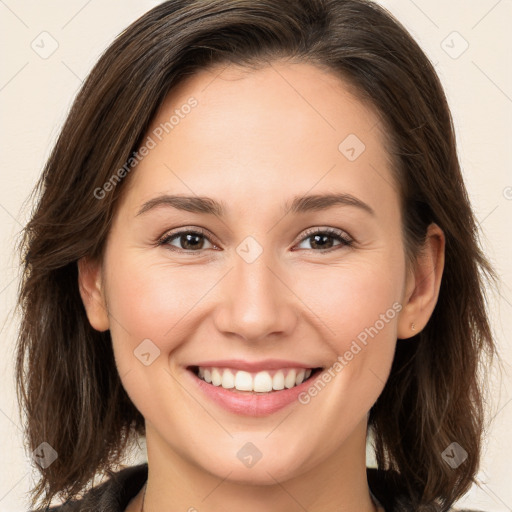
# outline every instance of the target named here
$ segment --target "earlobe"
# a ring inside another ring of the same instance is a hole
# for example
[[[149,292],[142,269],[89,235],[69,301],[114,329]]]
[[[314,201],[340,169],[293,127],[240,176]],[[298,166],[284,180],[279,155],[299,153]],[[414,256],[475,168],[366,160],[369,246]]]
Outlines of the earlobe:
[[[417,258],[414,269],[408,275],[403,301],[403,308],[398,323],[397,338],[406,339],[416,335],[425,327],[433,312],[438,299],[444,267],[445,249],[445,236],[440,227],[433,223],[428,228],[424,246]]]
[[[90,260],[85,257],[77,261],[78,269],[78,281],[80,294],[90,323],[93,328],[99,331],[105,331],[109,329],[109,320],[103,288],[103,281],[100,262]]]

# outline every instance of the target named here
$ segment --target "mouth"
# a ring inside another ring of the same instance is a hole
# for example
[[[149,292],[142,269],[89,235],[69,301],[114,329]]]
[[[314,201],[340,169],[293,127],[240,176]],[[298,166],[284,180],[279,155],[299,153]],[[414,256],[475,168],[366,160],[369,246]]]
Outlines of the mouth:
[[[305,382],[313,380],[325,368],[321,367],[311,368],[291,367],[253,372],[224,367],[203,366],[188,366],[187,370],[194,374],[198,379],[211,386],[220,388],[234,393],[248,395],[267,395],[277,393],[302,386]]]

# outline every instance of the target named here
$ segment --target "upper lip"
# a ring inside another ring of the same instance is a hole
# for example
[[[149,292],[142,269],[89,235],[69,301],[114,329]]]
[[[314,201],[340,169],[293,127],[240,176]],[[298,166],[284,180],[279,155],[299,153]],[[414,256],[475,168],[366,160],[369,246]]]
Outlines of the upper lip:
[[[275,359],[269,359],[258,361],[250,361],[234,359],[227,359],[223,360],[214,360],[197,362],[188,366],[230,368],[251,372],[255,372],[269,370],[274,370],[286,368],[299,368],[310,369],[322,367],[320,365],[313,365],[295,361]]]

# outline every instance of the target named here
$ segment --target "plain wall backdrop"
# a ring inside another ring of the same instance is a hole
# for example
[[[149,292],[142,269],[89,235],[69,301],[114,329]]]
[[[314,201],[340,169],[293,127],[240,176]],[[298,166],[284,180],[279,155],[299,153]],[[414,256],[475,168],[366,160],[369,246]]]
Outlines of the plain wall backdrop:
[[[14,310],[20,267],[14,249],[18,234],[29,217],[30,205],[24,203],[41,171],[79,87],[101,53],[126,26],[159,2],[148,0],[56,0],[43,2],[34,0],[0,0],[0,34],[3,56],[0,71],[0,108],[2,118],[0,184],[0,320],[2,356],[0,370],[1,387],[0,404],[0,512],[20,512],[28,510],[26,495],[33,478],[31,454],[23,448],[22,430],[14,388],[13,367],[17,320]],[[458,149],[468,191],[480,226],[483,246],[502,279],[501,291],[491,297],[492,320],[505,371],[493,373],[487,385],[491,393],[488,415],[493,420],[485,441],[481,469],[477,477],[481,487],[474,486],[458,505],[493,512],[512,511],[512,431],[507,428],[512,422],[512,389],[510,376],[512,317],[512,167],[511,135],[512,105],[511,38],[512,0],[380,0],[381,4],[392,12],[414,36],[434,64],[446,91],[456,127]],[[141,451],[130,456],[126,462],[135,462],[145,457],[143,444]]]

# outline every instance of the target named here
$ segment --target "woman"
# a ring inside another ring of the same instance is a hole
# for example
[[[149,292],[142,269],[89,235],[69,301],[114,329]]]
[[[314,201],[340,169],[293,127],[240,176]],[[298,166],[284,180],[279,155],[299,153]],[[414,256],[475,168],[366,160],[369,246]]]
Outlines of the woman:
[[[383,8],[363,0],[246,1],[241,0],[171,1],[154,8],[125,30],[100,59],[80,91],[38,185],[41,195],[23,238],[24,277],[19,300],[23,313],[18,349],[19,396],[27,416],[27,437],[42,474],[31,505],[48,507],[56,496],[69,502],[50,510],[155,511],[167,510],[370,511],[448,510],[472,485],[479,463],[483,418],[481,389],[476,370],[483,356],[495,352],[485,306],[483,276],[494,276],[478,245],[476,225],[461,175],[448,105],[432,65],[404,28]],[[146,437],[148,463],[118,472],[111,471],[137,434]],[[378,469],[366,469],[365,448],[368,435],[375,446]],[[105,471],[111,479],[82,496],[94,476]]]

